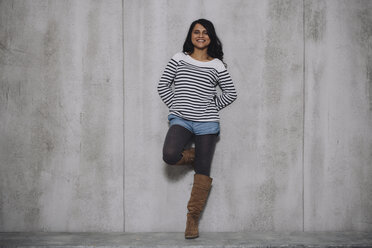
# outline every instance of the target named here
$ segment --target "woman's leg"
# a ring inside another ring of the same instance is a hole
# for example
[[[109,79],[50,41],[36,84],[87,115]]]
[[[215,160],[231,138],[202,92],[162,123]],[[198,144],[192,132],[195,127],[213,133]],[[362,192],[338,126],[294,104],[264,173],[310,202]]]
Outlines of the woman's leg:
[[[182,152],[187,143],[189,142],[193,134],[193,133],[186,128],[182,126],[178,125],[172,125],[169,129],[167,133],[163,147],[163,160],[168,164],[173,165],[177,163],[182,157]]]
[[[208,134],[206,135],[196,135],[195,138],[195,158],[194,167],[195,173],[210,176],[211,163],[213,158],[215,148],[217,140],[218,135],[216,134]]]
[[[185,233],[185,238],[190,239],[199,237],[198,224],[200,215],[203,210],[207,200],[211,185],[213,179],[209,176],[210,172],[211,164],[217,139],[218,135],[216,134],[209,134],[205,135],[195,135],[195,153],[194,170],[195,170],[193,186],[192,189],[190,199],[187,206],[188,211],[187,215],[187,219]]]

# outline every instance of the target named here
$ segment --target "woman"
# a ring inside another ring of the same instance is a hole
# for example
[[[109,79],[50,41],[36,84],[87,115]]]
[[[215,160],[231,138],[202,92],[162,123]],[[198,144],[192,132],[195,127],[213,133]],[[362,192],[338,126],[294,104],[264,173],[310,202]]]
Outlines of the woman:
[[[169,108],[168,120],[171,124],[166,136],[163,148],[163,160],[169,165],[179,165],[192,164],[195,171],[191,196],[187,206],[188,210],[185,234],[186,239],[199,237],[198,228],[199,216],[204,207],[211,187],[212,179],[210,175],[211,163],[217,139],[220,133],[219,118],[218,111],[230,104],[238,97],[230,76],[226,69],[223,59],[222,45],[216,34],[213,24],[205,19],[198,19],[191,24],[183,48],[183,52],[176,53],[169,61],[158,84],[158,92],[162,100]],[[183,150],[194,135],[195,141],[195,148]],[[222,91],[222,95],[217,95],[216,86],[218,85]],[[174,84],[174,90],[172,90],[172,84]]]

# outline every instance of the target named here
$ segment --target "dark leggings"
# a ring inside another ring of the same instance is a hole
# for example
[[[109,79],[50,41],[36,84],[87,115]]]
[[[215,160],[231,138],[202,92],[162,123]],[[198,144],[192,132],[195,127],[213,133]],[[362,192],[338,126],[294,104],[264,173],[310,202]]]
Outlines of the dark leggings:
[[[182,157],[182,153],[185,147],[193,136],[195,136],[195,154],[194,167],[195,173],[210,176],[211,164],[212,160],[217,139],[217,134],[195,135],[187,129],[179,125],[172,125],[169,129],[166,136],[163,148],[163,160],[168,164],[173,165],[177,163]]]

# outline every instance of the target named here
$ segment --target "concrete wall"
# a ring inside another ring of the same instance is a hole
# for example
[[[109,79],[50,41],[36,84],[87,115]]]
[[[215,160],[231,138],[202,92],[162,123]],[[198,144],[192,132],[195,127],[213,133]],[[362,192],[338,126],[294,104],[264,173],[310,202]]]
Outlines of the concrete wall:
[[[372,71],[372,1],[305,1],[305,7],[305,93],[304,174],[304,214],[305,230],[372,230]]]
[[[0,137],[0,231],[32,231],[36,230],[53,231],[123,231],[123,100],[122,1],[0,1]]]
[[[182,0],[38,1],[9,1],[0,1],[0,181],[0,231],[184,231],[188,199],[191,191],[193,172],[185,167],[175,168],[165,165],[161,158],[162,145],[168,128],[166,107],[156,92],[157,83],[170,57],[181,50],[190,22],[203,16],[212,21],[224,46],[225,60],[238,92],[238,100],[221,112],[221,137],[217,145],[212,167],[213,187],[200,224],[201,231],[300,230],[372,230],[372,91],[372,1],[262,1]]]

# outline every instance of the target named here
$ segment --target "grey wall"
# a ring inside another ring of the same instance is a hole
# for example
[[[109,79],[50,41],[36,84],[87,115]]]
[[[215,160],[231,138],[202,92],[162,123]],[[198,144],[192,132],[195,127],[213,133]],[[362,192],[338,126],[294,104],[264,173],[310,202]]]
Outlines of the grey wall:
[[[157,94],[156,87],[166,64],[173,54],[181,50],[190,22],[203,16],[212,21],[224,46],[225,60],[238,92],[238,100],[221,112],[221,137],[217,145],[212,167],[213,187],[200,224],[201,231],[300,230],[372,230],[372,63],[372,1],[297,1],[180,0],[42,1],[7,1],[0,2],[0,231],[184,231],[187,202],[191,191],[193,172],[186,167],[175,168],[165,165],[161,158],[162,145],[168,128],[166,107]]]
[[[34,230],[57,231],[79,231],[110,230],[121,231],[123,227],[123,81],[122,21],[121,1],[9,1],[0,1],[0,119],[0,231],[27,231]]]
[[[304,216],[305,230],[372,230],[372,71],[372,1],[305,1],[305,79],[304,83],[305,91],[304,107],[305,119],[304,126]]]

